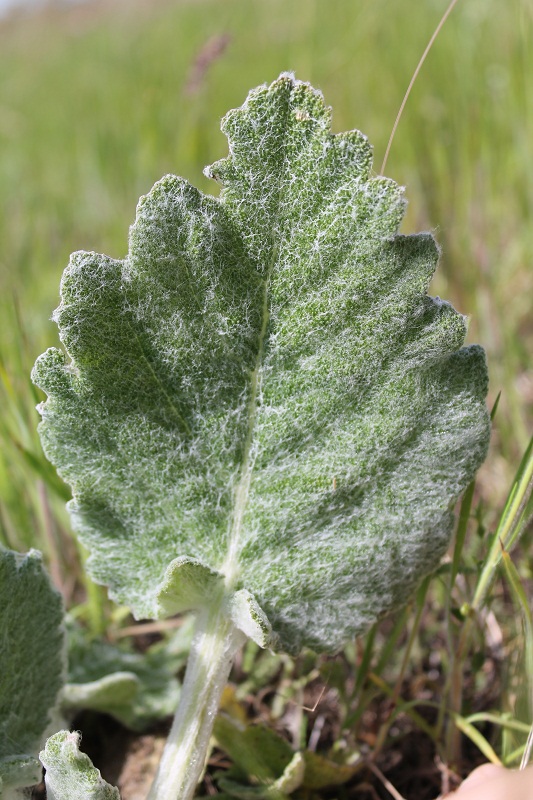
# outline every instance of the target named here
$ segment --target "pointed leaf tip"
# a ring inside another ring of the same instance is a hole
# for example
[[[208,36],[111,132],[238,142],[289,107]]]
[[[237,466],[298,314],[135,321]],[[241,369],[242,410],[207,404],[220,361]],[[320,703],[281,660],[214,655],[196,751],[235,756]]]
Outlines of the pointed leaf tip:
[[[120,796],[117,788],[112,786],[102,779],[99,771],[93,765],[88,756],[79,750],[80,734],[76,732],[60,731],[48,739],[45,748],[40,754],[40,759],[46,770],[45,780],[48,800],[120,800]]]

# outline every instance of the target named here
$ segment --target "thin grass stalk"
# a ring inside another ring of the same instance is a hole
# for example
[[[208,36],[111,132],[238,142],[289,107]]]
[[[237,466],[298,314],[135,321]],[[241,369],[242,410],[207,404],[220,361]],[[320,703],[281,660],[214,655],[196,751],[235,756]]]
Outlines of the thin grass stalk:
[[[417,608],[416,615],[412,625],[408,641],[404,653],[400,669],[391,697],[393,707],[389,716],[381,726],[376,739],[372,757],[375,759],[382,749],[393,721],[393,716],[392,712],[397,707],[399,700],[404,679],[410,660],[412,649],[418,634],[428,589],[431,581],[431,576],[428,576],[423,582],[417,594],[417,598],[416,602]]]
[[[397,114],[390,136],[382,164],[380,174],[384,174],[390,151],[399,123],[408,99],[417,77],[435,41],[447,19],[458,1],[459,0],[451,0],[449,5],[437,26],[429,42],[420,59],[411,79]]]
[[[526,693],[528,706],[527,711],[528,719],[533,720],[533,616],[530,609],[528,600],[517,570],[508,553],[503,552],[502,561],[510,590],[515,604],[520,608],[524,631],[525,651],[525,667],[524,672],[527,685]],[[530,731],[526,744],[523,758],[521,764],[521,769],[528,763],[530,746],[529,742],[531,735]]]
[[[365,710],[376,693],[374,687],[366,688],[369,681],[370,671],[373,652],[372,651],[374,640],[378,628],[376,624],[371,631],[371,637],[367,641],[362,663],[359,668],[355,690],[350,701],[350,706],[356,709],[346,717],[345,724],[348,729],[356,728]],[[376,676],[380,676],[385,668],[391,663],[392,655],[405,631],[406,625],[411,612],[411,605],[404,607],[396,619],[392,630],[382,650],[377,665],[371,672]]]
[[[80,577],[85,591],[86,599],[85,608],[86,606],[87,621],[90,632],[94,637],[100,637],[104,635],[107,627],[106,606],[106,601],[107,593],[104,587],[95,583],[89,576],[85,566],[88,556],[87,552],[83,545],[76,540],[79,557],[83,567],[80,571]]]
[[[413,709],[417,706],[427,706],[435,708],[436,703],[414,700],[412,701],[398,703],[398,704],[392,713],[393,719],[400,713],[404,713],[411,718],[417,727],[425,733],[432,741],[436,741],[435,733],[435,729],[419,714]],[[390,698],[393,694],[393,689],[380,677],[373,673],[369,673],[369,680],[382,692]]]
[[[529,764],[533,747],[533,725],[532,723],[526,743],[522,759],[520,765],[519,769],[524,770]]]
[[[442,695],[437,722],[437,730],[442,731],[446,715],[446,700],[451,690],[451,682],[456,670],[455,664],[457,656],[454,645],[451,621],[451,611],[453,591],[458,573],[467,533],[468,523],[470,519],[473,499],[475,490],[475,479],[467,488],[462,498],[458,520],[454,551],[450,571],[450,575],[446,600],[446,614],[448,637],[448,649],[451,667],[446,688]],[[460,710],[462,703],[462,684],[454,687],[454,710]]]
[[[462,688],[463,678],[462,665],[469,651],[472,625],[485,603],[504,552],[518,540],[531,509],[533,494],[533,436],[520,464],[488,553],[460,634],[452,664],[449,694],[449,704],[451,719],[455,720],[460,713],[462,705]],[[460,731],[456,724],[449,724],[446,747],[448,759],[454,765],[460,762]]]
[[[368,673],[374,652],[374,645],[378,628],[377,624],[374,624],[366,636],[362,659],[358,668],[352,700],[356,700],[363,687],[366,677]]]
[[[504,552],[509,552],[519,538],[530,511],[529,507],[533,491],[533,436],[530,441],[520,465],[507,500],[498,528],[493,538],[491,547],[479,580],[476,589],[472,603],[472,609],[477,612],[484,603],[489,590],[496,574],[496,570]]]
[[[391,664],[393,652],[397,649],[399,641],[405,632],[407,624],[412,612],[412,602],[403,609],[396,619],[391,633],[387,636],[387,640],[381,652],[381,654],[375,669],[373,670],[374,674],[381,675],[385,668]]]

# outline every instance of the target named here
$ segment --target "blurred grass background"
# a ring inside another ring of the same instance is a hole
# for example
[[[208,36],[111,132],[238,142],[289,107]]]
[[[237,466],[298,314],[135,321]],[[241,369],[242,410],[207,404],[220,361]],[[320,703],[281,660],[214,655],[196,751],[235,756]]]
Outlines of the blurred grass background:
[[[55,582],[74,600],[81,575],[64,508],[68,493],[42,455],[36,431],[38,393],[28,378],[34,360],[46,347],[57,344],[56,326],[48,320],[58,301],[59,279],[72,251],[85,248],[123,258],[137,199],[168,171],[183,175],[207,193],[218,189],[201,175],[203,167],[227,153],[218,122],[227,109],[241,105],[249,89],[289,69],[321,90],[334,110],[334,131],[360,128],[375,147],[375,169],[378,173],[396,113],[419,59],[448,4],[448,0],[104,0],[71,5],[51,5],[43,11],[11,13],[0,25],[0,540],[17,550],[35,546],[45,551]],[[471,317],[469,340],[480,342],[487,350],[491,380],[489,403],[502,391],[489,458],[481,473],[475,524],[480,535],[495,522],[533,427],[533,0],[459,0],[422,69],[393,142],[386,173],[407,188],[409,207],[403,231],[433,230],[444,251],[432,289]],[[106,625],[101,610],[103,592],[87,583],[92,630]],[[519,565],[521,578],[532,577],[533,560],[524,549]]]
[[[52,549],[65,493],[42,457],[35,431],[37,394],[28,378],[35,356],[58,340],[49,314],[57,304],[59,278],[72,250],[97,250],[120,258],[126,253],[128,225],[133,221],[137,198],[167,171],[181,174],[208,192],[218,189],[202,176],[202,168],[227,152],[218,121],[229,108],[242,104],[248,90],[288,69],[322,89],[334,112],[334,130],[360,128],[375,146],[375,168],[378,173],[396,112],[419,58],[446,7],[446,0],[213,0],[96,0],[71,6],[51,5],[44,11],[11,13],[0,24],[0,402],[0,514],[3,539],[12,546]],[[487,348],[491,378],[491,401],[502,390],[491,455],[480,481],[485,497],[496,506],[501,501],[532,428],[533,354],[533,0],[460,0],[437,40],[416,82],[394,141],[386,173],[406,186],[410,204],[403,231],[433,229],[444,251],[432,289],[471,317],[469,338]]]

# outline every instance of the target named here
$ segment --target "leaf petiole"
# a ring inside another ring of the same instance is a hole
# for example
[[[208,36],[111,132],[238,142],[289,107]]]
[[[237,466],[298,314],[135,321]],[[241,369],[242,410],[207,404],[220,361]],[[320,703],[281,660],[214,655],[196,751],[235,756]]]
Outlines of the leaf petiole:
[[[226,684],[235,655],[246,639],[245,634],[236,627],[224,610],[223,598],[218,603],[214,602],[207,608],[200,611],[196,620],[195,631],[180,700],[176,714],[148,800],[189,800],[193,795],[204,768],[207,749],[222,692]]]

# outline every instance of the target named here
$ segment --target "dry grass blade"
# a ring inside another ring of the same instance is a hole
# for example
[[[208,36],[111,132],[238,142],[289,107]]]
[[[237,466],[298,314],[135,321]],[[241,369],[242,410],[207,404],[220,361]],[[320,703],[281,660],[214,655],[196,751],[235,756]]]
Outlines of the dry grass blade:
[[[376,765],[369,761],[369,766],[372,771],[395,800],[405,800],[405,799],[390,782]]]

